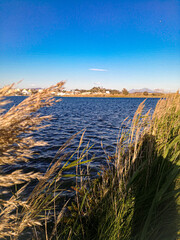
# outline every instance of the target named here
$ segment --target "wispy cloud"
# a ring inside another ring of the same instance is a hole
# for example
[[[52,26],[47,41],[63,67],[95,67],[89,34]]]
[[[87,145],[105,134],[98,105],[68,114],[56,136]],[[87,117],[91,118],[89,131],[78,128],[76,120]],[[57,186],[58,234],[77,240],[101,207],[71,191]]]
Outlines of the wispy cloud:
[[[104,72],[109,71],[107,69],[103,69],[93,68],[88,69],[91,71],[95,71]]]
[[[97,86],[101,86],[102,85],[101,82],[94,82],[94,85]]]

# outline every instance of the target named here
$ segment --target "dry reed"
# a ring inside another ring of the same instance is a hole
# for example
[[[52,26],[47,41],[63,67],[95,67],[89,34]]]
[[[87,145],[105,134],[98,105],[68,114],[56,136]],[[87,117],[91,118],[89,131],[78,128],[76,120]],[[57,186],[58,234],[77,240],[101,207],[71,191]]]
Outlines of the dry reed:
[[[8,111],[4,113],[4,109],[1,109],[0,114],[0,165],[1,169],[0,180],[1,195],[0,216],[0,238],[9,237],[17,238],[20,233],[28,226],[34,226],[42,224],[35,218],[37,215],[37,209],[33,208],[38,203],[38,199],[33,198],[34,202],[29,200],[22,200],[22,194],[27,186],[27,185],[22,187],[11,196],[7,199],[3,201],[3,188],[10,189],[10,187],[24,183],[28,183],[35,179],[39,180],[44,179],[48,180],[48,178],[39,173],[32,173],[34,172],[25,173],[21,170],[16,170],[9,174],[3,173],[3,166],[15,164],[19,161],[27,161],[32,157],[33,153],[31,149],[35,146],[39,146],[46,145],[46,143],[42,141],[35,141],[33,138],[26,135],[28,133],[32,133],[32,131],[36,131],[45,126],[45,121],[50,120],[52,116],[42,116],[36,112],[40,109],[40,108],[50,106],[58,101],[51,97],[51,91],[55,92],[63,88],[64,82],[59,83],[30,96],[16,106],[11,107]],[[12,95],[14,83],[10,86],[6,86],[0,90],[0,106],[3,107],[10,102],[6,97],[9,95],[10,88]],[[18,212],[20,208],[25,210],[21,211],[21,216]],[[38,198],[42,198],[41,194]]]

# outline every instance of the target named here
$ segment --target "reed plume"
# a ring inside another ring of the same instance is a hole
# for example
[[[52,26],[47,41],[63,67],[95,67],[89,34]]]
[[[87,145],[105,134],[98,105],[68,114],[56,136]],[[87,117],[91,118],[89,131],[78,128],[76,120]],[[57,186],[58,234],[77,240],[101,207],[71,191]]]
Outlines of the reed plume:
[[[52,96],[51,91],[55,92],[63,88],[64,82],[60,82],[60,83],[43,90],[24,99],[21,103],[16,106],[11,107],[7,112],[3,108],[6,104],[10,102],[7,98],[11,89],[11,96],[12,94],[14,84],[0,89],[0,106],[2,107],[0,113],[0,184],[1,192],[0,225],[0,238],[10,236],[16,238],[27,226],[38,225],[41,223],[37,221],[32,216],[25,219],[24,217],[20,217],[17,213],[20,206],[30,216],[30,209],[33,205],[29,203],[29,200],[22,200],[22,194],[27,186],[28,183],[35,179],[39,180],[44,178],[41,173],[37,173],[31,172],[25,173],[22,169],[13,171],[7,174],[3,170],[4,165],[16,165],[18,162],[29,161],[33,154],[32,147],[46,145],[45,141],[37,141],[32,137],[27,135],[46,126],[45,123],[53,116],[43,116],[38,113],[38,110],[43,107],[51,106],[58,101],[51,97]],[[14,193],[14,195],[10,194],[10,190],[15,186],[21,184],[27,184]],[[4,197],[4,195],[9,189],[9,194]]]

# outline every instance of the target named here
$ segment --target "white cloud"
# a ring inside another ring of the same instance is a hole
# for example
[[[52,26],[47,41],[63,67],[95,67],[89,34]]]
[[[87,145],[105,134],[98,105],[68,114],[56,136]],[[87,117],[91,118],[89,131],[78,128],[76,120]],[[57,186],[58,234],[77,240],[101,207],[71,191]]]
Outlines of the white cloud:
[[[93,84],[96,86],[101,86],[101,82],[94,82]]]
[[[93,71],[105,72],[109,70],[105,69],[102,69],[92,68],[88,70]]]

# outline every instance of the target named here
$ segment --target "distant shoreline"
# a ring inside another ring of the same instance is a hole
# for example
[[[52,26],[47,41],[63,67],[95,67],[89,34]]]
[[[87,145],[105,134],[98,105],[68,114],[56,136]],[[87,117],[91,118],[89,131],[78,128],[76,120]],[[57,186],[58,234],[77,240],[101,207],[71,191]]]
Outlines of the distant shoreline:
[[[67,97],[82,98],[89,98],[87,97],[92,98],[164,98],[172,94],[158,94],[154,95],[150,94],[145,96],[146,95],[141,94],[137,94],[119,95],[101,94],[97,95],[99,94],[93,95],[94,94],[85,95],[79,94],[75,95],[73,94],[61,95],[63,96],[59,95],[52,94],[52,97],[61,97],[59,98],[64,97],[62,98],[66,97],[69,98]],[[22,96],[27,97],[32,95],[8,95],[14,97],[18,96]]]
[[[139,95],[137,96],[129,94],[130,95],[125,96],[121,95],[104,95],[106,96],[102,95],[71,95],[55,96],[56,97],[70,97],[79,98],[77,97],[84,98],[89,98],[87,97],[94,98],[162,98],[166,97],[166,94],[154,96],[151,95],[147,96]]]

